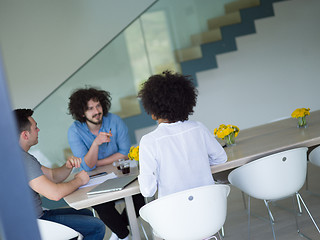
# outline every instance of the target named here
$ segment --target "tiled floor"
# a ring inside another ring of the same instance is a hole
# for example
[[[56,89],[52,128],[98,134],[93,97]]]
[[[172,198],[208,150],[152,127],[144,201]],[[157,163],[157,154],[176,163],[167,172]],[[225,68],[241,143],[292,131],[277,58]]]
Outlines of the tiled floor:
[[[231,191],[228,200],[228,209],[227,218],[224,226],[225,232],[224,240],[237,240],[248,239],[247,222],[247,214],[243,204],[242,195],[240,191],[231,186]],[[277,201],[275,204],[271,205],[271,210],[275,218],[275,224],[274,224],[276,236],[278,240],[289,240],[304,239],[297,234],[295,220],[293,213],[285,208],[292,209],[292,199],[290,198],[285,200]],[[268,240],[273,239],[271,228],[268,221],[252,216],[251,219],[251,240]],[[316,222],[320,225],[320,196],[313,195],[308,191],[306,191],[306,185],[300,191],[303,198],[314,218]],[[298,219],[301,231],[307,235],[312,239],[320,239],[320,235],[317,231],[304,209],[303,210],[303,214]],[[310,165],[309,166],[309,181],[309,190],[320,194],[320,168]],[[251,200],[252,212],[261,216],[267,217],[267,212],[263,201],[253,199]],[[148,231],[149,239],[152,239],[148,225],[144,224]],[[105,239],[109,239],[110,233],[108,229]],[[141,230],[142,239],[145,239],[142,232]]]

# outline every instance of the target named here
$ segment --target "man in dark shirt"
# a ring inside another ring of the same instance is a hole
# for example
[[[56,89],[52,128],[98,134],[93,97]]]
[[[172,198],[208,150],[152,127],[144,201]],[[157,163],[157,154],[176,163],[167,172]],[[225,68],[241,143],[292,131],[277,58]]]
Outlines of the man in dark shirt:
[[[43,210],[39,193],[40,194],[51,200],[57,201],[74,191],[89,181],[89,176],[84,170],[75,175],[74,179],[68,182],[63,182],[69,175],[73,167],[80,167],[81,159],[73,156],[70,157],[64,165],[58,168],[51,169],[41,165],[35,157],[28,153],[29,149],[38,143],[38,135],[39,129],[36,122],[32,117],[33,111],[30,109],[18,109],[14,111],[17,120],[19,135],[19,142],[28,177],[29,185],[32,190],[32,194],[38,218],[55,222],[65,225],[77,231],[82,234],[85,240],[90,240],[103,239],[105,234],[105,225],[101,220],[92,216],[92,212],[89,209],[77,210],[69,208],[64,208],[52,210]]]

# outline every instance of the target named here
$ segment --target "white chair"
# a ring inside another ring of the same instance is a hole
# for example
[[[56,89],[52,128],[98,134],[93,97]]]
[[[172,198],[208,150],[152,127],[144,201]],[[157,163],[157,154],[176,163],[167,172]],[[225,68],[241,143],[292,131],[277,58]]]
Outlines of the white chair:
[[[320,167],[320,146],[319,146],[315,148],[310,152],[309,157],[309,162],[314,165],[318,167]],[[306,182],[306,190],[310,192],[311,194],[319,196],[319,193],[315,193],[309,190],[308,184]],[[308,174],[307,176],[307,181],[308,179]]]
[[[315,148],[310,152],[309,157],[309,159],[310,163],[311,163],[319,167],[320,167],[320,146],[319,146]]]
[[[250,239],[250,197],[263,200],[267,208],[273,235],[276,240],[273,225],[273,219],[268,202],[290,197],[296,197],[298,201],[302,203],[318,232],[320,233],[319,229],[311,214],[301,196],[298,192],[304,184],[306,178],[307,166],[307,154],[306,156],[307,148],[303,147],[281,152],[253,161],[234,170],[230,173],[228,178],[230,183],[248,195],[248,235]],[[300,232],[297,219],[297,214],[294,214],[296,218],[297,231],[301,236],[306,236]]]
[[[39,219],[37,219],[39,229],[41,237],[42,240],[63,240],[76,239],[80,240],[82,239],[82,235],[78,232],[69,227],[66,226],[55,222]]]
[[[230,191],[230,187],[226,185],[215,184],[212,185],[195,188],[183,191],[162,197],[147,204],[140,209],[140,215],[145,221],[149,223],[152,228],[155,235],[167,240],[197,240],[209,238],[218,232],[224,224],[227,212],[227,197]]]

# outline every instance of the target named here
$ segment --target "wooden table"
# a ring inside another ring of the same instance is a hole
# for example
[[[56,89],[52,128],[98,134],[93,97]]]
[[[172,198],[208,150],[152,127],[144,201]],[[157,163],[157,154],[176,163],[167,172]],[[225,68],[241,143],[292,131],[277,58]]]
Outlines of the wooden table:
[[[225,148],[228,158],[226,163],[211,167],[212,173],[217,173],[238,167],[264,156],[288,149],[299,147],[310,147],[320,144],[320,111],[314,111],[307,118],[308,128],[297,128],[297,119],[290,118],[255,127],[241,131],[236,139],[236,145],[234,146]],[[138,182],[137,180],[129,185],[122,191],[100,194],[90,197],[86,193],[95,186],[80,189],[69,195],[64,198],[67,203],[72,207],[76,209],[80,209],[90,207],[102,203],[123,198],[125,199],[133,240],[140,239],[139,230],[131,196],[140,193]],[[104,171],[118,173],[117,169],[112,166],[102,166],[91,172],[92,174]]]
[[[298,147],[311,147],[320,144],[320,110],[309,113],[310,115],[306,117],[308,125],[308,128],[297,128],[297,119],[290,118],[282,120],[240,131],[238,136],[236,139],[236,145],[229,147],[224,147],[228,157],[227,163],[211,167],[213,173],[217,173],[223,171],[232,169],[243,165],[249,162],[268,155],[278,152]]]
[[[81,209],[91,207],[103,203],[124,198],[125,199],[126,209],[128,216],[132,237],[133,240],[140,240],[140,234],[134,207],[132,197],[134,195],[140,193],[139,185],[137,180],[127,186],[122,190],[113,192],[98,194],[90,196],[86,193],[98,185],[92,186],[79,189],[65,197],[64,199],[70,207],[77,209]],[[111,165],[107,165],[105,166],[101,166],[90,172],[90,175],[97,173],[106,171],[108,173],[114,172],[117,175],[121,176],[122,174],[117,168]],[[131,168],[131,174],[136,174],[139,170],[136,168]]]

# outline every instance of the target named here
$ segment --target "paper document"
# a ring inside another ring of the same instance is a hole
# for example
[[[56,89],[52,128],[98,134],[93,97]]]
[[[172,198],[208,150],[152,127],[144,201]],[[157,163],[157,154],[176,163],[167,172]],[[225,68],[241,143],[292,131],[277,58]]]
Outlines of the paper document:
[[[82,188],[91,186],[99,184],[109,179],[116,178],[117,176],[113,171],[112,173],[108,173],[107,175],[102,176],[91,179],[90,179],[88,183],[78,188]]]

